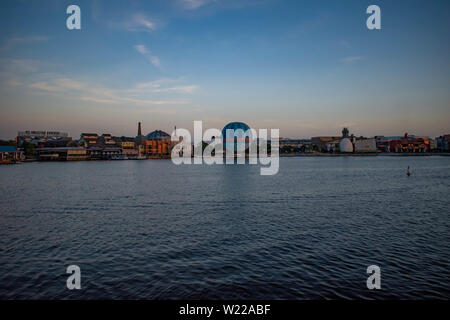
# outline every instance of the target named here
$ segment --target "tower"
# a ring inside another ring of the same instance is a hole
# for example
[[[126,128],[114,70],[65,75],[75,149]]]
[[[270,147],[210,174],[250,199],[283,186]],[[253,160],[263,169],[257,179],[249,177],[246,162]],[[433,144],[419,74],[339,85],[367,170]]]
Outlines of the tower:
[[[141,122],[138,122],[138,136],[142,136]]]
[[[343,138],[345,138],[349,136],[349,132],[348,128],[346,128],[344,127],[342,131]]]

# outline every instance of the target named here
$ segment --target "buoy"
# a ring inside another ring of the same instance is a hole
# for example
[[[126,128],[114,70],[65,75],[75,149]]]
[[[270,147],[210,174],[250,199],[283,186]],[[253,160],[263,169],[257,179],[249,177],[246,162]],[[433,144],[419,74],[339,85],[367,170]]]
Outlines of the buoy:
[[[410,168],[408,165],[407,174],[408,177],[411,176]]]

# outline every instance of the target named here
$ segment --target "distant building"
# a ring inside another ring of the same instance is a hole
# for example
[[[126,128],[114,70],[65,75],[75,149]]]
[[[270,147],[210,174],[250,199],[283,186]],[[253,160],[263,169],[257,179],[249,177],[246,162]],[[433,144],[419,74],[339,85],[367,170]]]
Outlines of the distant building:
[[[98,134],[94,133],[83,133],[80,135],[80,139],[78,140],[78,144],[83,147],[88,148],[97,144],[98,142],[99,137]]]
[[[71,138],[67,137],[68,138],[61,138],[46,140],[40,140],[35,143],[36,147],[39,148],[48,148],[69,147],[79,147],[79,144]]]
[[[346,138],[342,138],[339,144],[339,151],[342,153],[351,153],[354,151],[354,147],[352,142],[349,138],[345,137]]]
[[[144,147],[144,151],[145,149],[145,143],[146,137],[142,135],[142,126],[141,122],[138,122],[138,128],[137,137],[136,135],[135,140],[136,146],[142,146]],[[138,148],[139,151],[139,147]]]
[[[87,152],[85,148],[77,147],[61,147],[59,148],[40,148],[36,149],[37,159],[41,161],[81,161],[86,160],[87,156]]]
[[[450,134],[447,134],[436,138],[436,149],[441,152],[450,152]]]
[[[404,136],[375,136],[376,142],[377,150],[383,152],[391,152],[390,148],[392,144],[391,142],[394,141],[398,141],[404,138]],[[413,135],[408,135],[409,138],[415,138],[415,136]],[[395,153],[395,150],[391,151]]]
[[[230,122],[222,129],[223,149],[226,154],[227,148],[232,148],[229,150],[234,150],[235,153],[240,150],[244,150],[244,153],[249,147],[249,145],[253,140],[252,134],[248,125],[242,122]]]
[[[355,146],[354,144],[355,152],[360,153],[373,153],[377,152],[376,138],[363,138],[361,139],[356,139]]]
[[[26,131],[19,131],[18,133],[18,137],[23,137],[42,138],[63,138],[68,137],[68,133],[64,132],[54,131],[33,131],[30,130]]]
[[[15,147],[11,146],[0,146],[0,164],[7,164],[12,163],[19,162],[24,159],[23,158],[23,152],[16,149]]]
[[[353,135],[349,136],[349,132],[348,128],[343,128],[342,132],[342,136],[328,136],[312,137],[311,142],[312,140],[313,149],[320,152],[329,152],[333,153],[337,151],[347,153],[352,153],[354,150],[354,141],[355,139]]]
[[[111,134],[103,134],[100,136],[95,133],[82,133],[78,142],[81,146],[85,148],[87,152],[87,158],[95,160],[96,159],[115,159],[120,158],[122,154],[121,150],[121,146],[117,141],[117,139],[120,143],[120,138],[114,138]]]
[[[54,131],[36,131],[29,130],[25,131],[19,131],[17,138],[17,145],[22,148],[23,143],[26,142],[31,143],[35,145],[51,140],[70,139],[68,133],[64,132]]]
[[[172,144],[171,140],[171,136],[165,132],[160,130],[156,130],[146,135],[145,146],[145,152],[147,156],[165,157],[170,155],[171,148]]]
[[[313,149],[320,152],[331,152],[334,150],[339,150],[339,145],[342,138],[343,137],[333,136],[321,136],[317,137],[312,137],[311,140],[312,146],[313,144]]]
[[[389,152],[405,153],[428,152],[430,152],[430,140],[426,138],[414,138],[405,133],[404,137],[398,140],[393,140],[389,141]]]
[[[123,150],[124,149],[134,149],[136,145],[134,138],[129,137],[125,137],[124,136],[120,137],[120,144]]]
[[[299,148],[306,145],[310,145],[312,142],[312,140],[310,139],[295,139],[285,138],[281,138],[279,142],[280,147],[282,146],[286,146],[297,147]]]
[[[139,149],[138,149],[134,138],[128,137],[120,137],[119,140],[119,144],[121,148],[121,152],[124,157],[129,159],[131,158],[135,158],[139,157]]]
[[[353,134],[350,138],[348,128],[346,128],[344,127],[342,131],[342,138],[339,144],[339,151],[342,153],[351,153],[355,151],[354,145],[355,141],[355,139],[353,136]]]
[[[281,138],[279,142],[280,149],[282,150],[286,148],[292,149],[296,152],[301,152],[310,151],[312,144],[312,140],[310,139],[297,139]]]

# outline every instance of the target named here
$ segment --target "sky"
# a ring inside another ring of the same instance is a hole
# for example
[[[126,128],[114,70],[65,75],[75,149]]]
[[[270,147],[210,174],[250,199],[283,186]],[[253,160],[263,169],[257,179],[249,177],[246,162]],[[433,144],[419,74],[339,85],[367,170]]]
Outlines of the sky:
[[[109,133],[119,136],[136,136],[137,124],[141,120],[144,134],[159,129],[171,132],[174,126],[192,131],[194,120],[203,120],[203,128],[221,128],[230,121],[242,121],[254,128],[279,128],[281,137],[302,138],[324,135],[340,135],[344,125],[356,136],[417,134],[435,137],[450,132],[450,0],[400,0],[167,0],[163,1],[73,0],[1,0],[0,9],[0,139],[12,139],[22,130],[61,130],[78,139],[81,132]],[[381,8],[381,30],[369,30],[366,26],[366,8],[373,3]],[[67,30],[67,6],[77,4],[81,10],[81,30]]]

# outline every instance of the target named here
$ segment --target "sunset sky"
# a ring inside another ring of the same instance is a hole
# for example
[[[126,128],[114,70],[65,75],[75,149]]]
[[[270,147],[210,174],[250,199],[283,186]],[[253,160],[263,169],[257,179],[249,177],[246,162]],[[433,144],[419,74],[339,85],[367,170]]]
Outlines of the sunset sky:
[[[138,120],[142,122],[145,134],[158,128],[169,132],[174,126],[192,129],[194,120],[203,120],[205,128],[221,128],[230,121],[242,121],[254,128],[279,128],[282,137],[303,138],[320,135],[339,135],[343,126],[350,126],[350,132],[359,136],[415,134],[434,137],[450,132],[450,1],[306,0],[240,0],[94,1],[57,0],[19,1],[1,0],[0,16],[0,139],[14,138],[19,130],[59,130],[68,132],[76,139],[81,132],[110,133],[114,135],[136,136]],[[380,5],[382,12],[382,30],[366,29],[366,8],[372,4]],[[73,3],[81,7],[82,29],[69,31],[66,27],[66,8]]]

